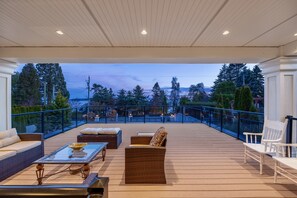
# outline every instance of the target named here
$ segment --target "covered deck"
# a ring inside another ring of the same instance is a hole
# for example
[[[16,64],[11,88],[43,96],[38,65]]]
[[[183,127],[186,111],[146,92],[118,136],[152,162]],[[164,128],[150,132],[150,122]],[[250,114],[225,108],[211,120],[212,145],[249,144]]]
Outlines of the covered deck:
[[[263,175],[259,175],[259,167],[256,162],[250,161],[246,164],[243,163],[243,147],[242,142],[203,124],[145,124],[141,123],[139,124],[92,124],[84,125],[51,138],[45,140],[45,153],[48,154],[66,143],[71,143],[76,141],[76,136],[82,128],[91,127],[120,127],[123,132],[123,142],[118,149],[108,149],[105,162],[100,161],[96,161],[92,163],[91,171],[98,172],[100,176],[109,177],[109,198],[154,197],[168,197],[172,198],[183,197],[259,197],[297,197],[297,185],[286,179],[280,178],[277,184],[273,184],[273,162],[268,156],[265,160],[269,165],[264,167]],[[124,179],[124,148],[130,144],[130,136],[135,135],[140,131],[148,132],[157,130],[156,129],[163,125],[168,131],[168,138],[165,165],[167,184],[161,185],[139,185],[125,184]],[[35,166],[33,165],[19,173],[0,183],[3,185],[16,184],[37,184],[35,173]],[[71,175],[68,173],[62,173],[44,180],[44,184],[63,183],[81,183],[82,180],[79,174],[75,175]],[[44,167],[47,173],[64,168],[60,165],[50,165]]]

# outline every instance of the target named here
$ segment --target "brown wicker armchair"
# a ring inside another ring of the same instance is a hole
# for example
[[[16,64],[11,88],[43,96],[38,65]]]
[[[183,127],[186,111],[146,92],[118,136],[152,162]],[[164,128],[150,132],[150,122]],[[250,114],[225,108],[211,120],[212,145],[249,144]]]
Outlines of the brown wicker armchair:
[[[152,136],[131,136],[131,145],[125,148],[125,184],[145,183],[162,184],[166,184],[166,180],[164,168],[164,164],[166,148],[166,138],[161,146],[150,146],[149,144]]]

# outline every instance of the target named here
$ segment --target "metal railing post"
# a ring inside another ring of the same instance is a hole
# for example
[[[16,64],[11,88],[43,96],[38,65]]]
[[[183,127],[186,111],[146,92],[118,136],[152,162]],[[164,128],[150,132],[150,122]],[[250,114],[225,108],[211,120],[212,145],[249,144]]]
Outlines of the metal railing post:
[[[64,132],[64,108],[62,111],[62,115],[61,119],[62,121],[61,120],[62,124],[62,132]]]
[[[240,127],[241,119],[241,115],[239,111],[238,113],[238,120],[237,133],[237,139],[239,139],[240,135]]]
[[[144,123],[146,123],[146,118],[145,115],[146,117],[145,109],[146,109],[144,105],[143,107],[144,117]]]
[[[44,120],[44,111],[42,111],[41,114],[41,133],[45,134],[44,133],[45,129]]]
[[[204,117],[203,113],[203,109],[201,105],[200,110],[200,118],[202,124],[203,122]]]
[[[125,106],[125,110],[124,114],[125,120],[124,120],[126,124],[127,122],[127,106]]]
[[[288,119],[286,134],[286,143],[292,143],[292,139],[293,123],[293,119],[292,121],[293,116],[289,115],[285,117],[287,118],[285,119]]]
[[[88,123],[88,117],[89,107],[88,105],[86,109],[87,111],[85,119],[86,117],[85,122],[86,123]]]
[[[182,123],[184,123],[184,116],[185,108],[186,107],[182,106]]]
[[[211,109],[209,109],[209,127],[211,127]]]
[[[75,114],[76,128],[78,127],[78,110],[79,109],[75,108],[76,109]]]
[[[164,118],[165,113],[164,115],[165,111],[164,113],[165,109],[163,105],[162,107],[162,111],[163,117],[162,116],[163,122],[164,124],[165,122],[165,116]]]
[[[107,125],[107,106],[105,104],[105,122]]]
[[[220,113],[220,130],[222,133],[223,129],[223,111],[221,108]]]

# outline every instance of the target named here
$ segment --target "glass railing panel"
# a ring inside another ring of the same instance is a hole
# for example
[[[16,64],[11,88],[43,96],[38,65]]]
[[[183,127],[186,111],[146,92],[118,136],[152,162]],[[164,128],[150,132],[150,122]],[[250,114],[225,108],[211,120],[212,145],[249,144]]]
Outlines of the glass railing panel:
[[[41,128],[41,113],[39,112],[34,112],[30,113],[25,113],[12,115],[12,128],[16,128],[17,132],[20,133],[40,133],[42,129]]]
[[[240,125],[239,138],[243,140],[245,140],[245,135],[244,137],[243,132],[248,132],[261,133],[263,128],[264,118],[264,114],[251,112],[240,112]]]
[[[45,111],[44,114],[44,135],[46,138],[60,133],[62,132],[62,111],[60,110],[53,110],[51,111]]]
[[[201,108],[189,107],[184,107],[185,111],[184,109],[184,122],[187,123],[196,123],[201,122]]]
[[[164,110],[162,106],[145,106],[145,122],[163,122],[166,117]]]
[[[222,111],[222,132],[223,132],[231,136],[236,138],[237,137],[238,121],[238,113],[236,111],[232,110],[225,109],[223,110]]]
[[[127,106],[126,118],[126,122],[128,123],[133,122],[145,122],[145,117],[144,106]]]

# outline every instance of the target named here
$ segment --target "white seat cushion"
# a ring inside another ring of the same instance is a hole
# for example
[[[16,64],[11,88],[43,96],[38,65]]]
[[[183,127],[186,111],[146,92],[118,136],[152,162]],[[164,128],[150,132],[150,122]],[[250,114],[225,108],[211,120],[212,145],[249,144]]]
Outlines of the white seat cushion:
[[[0,151],[0,160],[3,160],[12,156],[16,155],[16,151]]]
[[[265,150],[265,146],[262,144],[255,144],[247,143],[243,143],[244,145],[253,150],[263,154],[273,154],[276,152],[272,151],[270,152],[268,147],[266,152]]]
[[[283,164],[287,166],[296,170],[297,170],[297,158],[280,157],[279,157],[272,157],[277,161],[278,161]]]
[[[1,148],[0,151],[16,151],[18,153],[23,152],[38,146],[41,145],[41,141],[20,141],[22,142],[15,143],[11,145]]]
[[[116,134],[122,129],[118,128],[98,128],[100,129],[98,133],[99,134]]]
[[[93,134],[97,135],[99,131],[101,128],[86,128],[82,130],[79,132],[82,134]]]

